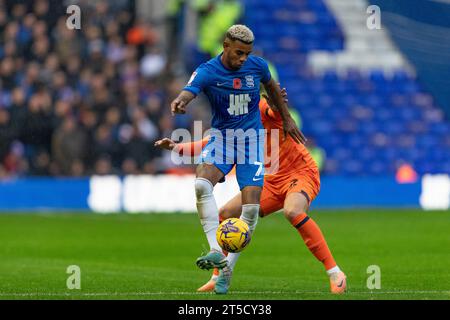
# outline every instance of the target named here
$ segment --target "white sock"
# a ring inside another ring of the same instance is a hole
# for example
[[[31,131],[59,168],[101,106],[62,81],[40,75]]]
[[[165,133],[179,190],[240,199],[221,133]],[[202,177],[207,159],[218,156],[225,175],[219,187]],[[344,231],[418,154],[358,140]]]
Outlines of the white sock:
[[[233,270],[236,263],[241,253],[242,252],[237,252],[239,253],[229,253],[227,257],[228,265],[228,267],[232,270]]]
[[[248,224],[251,235],[253,235],[253,233],[256,227],[259,215],[259,211],[260,205],[258,204],[244,204],[246,205],[242,205],[242,212],[240,218],[240,219],[244,221]]]
[[[216,236],[216,231],[219,225],[218,213],[218,209],[213,194],[213,187],[212,183],[208,180],[203,178],[197,178],[195,181],[195,189],[197,201],[197,208],[201,223],[209,244],[210,248],[222,252],[222,250],[217,241]]]
[[[341,271],[339,267],[336,265],[336,266],[326,271],[329,276],[333,273],[336,273]]]
[[[246,222],[249,226],[249,230],[252,236],[256,226],[259,214],[259,210],[260,206],[259,204],[247,204],[242,206],[242,213],[240,217],[240,219]],[[228,265],[228,266],[232,271],[241,253],[240,252],[238,253],[229,253],[227,257]]]

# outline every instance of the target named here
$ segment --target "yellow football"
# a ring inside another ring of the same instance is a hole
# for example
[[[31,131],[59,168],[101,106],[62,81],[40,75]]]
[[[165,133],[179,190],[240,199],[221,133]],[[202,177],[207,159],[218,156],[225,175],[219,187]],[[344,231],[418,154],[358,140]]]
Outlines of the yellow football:
[[[249,243],[251,239],[251,235],[249,229],[248,224],[242,220],[237,218],[230,218],[223,221],[219,226],[216,233],[217,240],[222,249],[226,251],[234,253],[242,251]]]

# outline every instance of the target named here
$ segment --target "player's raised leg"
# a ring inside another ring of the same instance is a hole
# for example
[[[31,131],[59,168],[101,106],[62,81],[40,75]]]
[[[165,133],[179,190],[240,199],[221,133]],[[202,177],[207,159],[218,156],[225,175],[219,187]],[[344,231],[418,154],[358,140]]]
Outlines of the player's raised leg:
[[[197,177],[195,181],[195,190],[197,202],[197,208],[200,220],[201,223],[210,247],[210,251],[205,255],[198,258],[196,263],[199,268],[203,269],[222,268],[227,265],[226,257],[222,252],[216,238],[216,231],[219,225],[218,210],[213,193],[214,186],[224,175],[215,165],[203,163],[197,167]]]
[[[259,215],[260,208],[260,204],[255,204],[254,202],[260,199],[261,189],[260,187],[250,186],[243,189],[242,196],[241,214],[240,214],[239,218],[247,223],[249,227],[250,234],[253,235],[254,231],[256,227]],[[227,257],[228,265],[232,271],[236,263],[241,253],[242,252],[236,253],[229,253]]]
[[[219,222],[232,217],[239,218],[242,210],[242,197],[240,192],[237,195],[227,202],[224,206],[219,209]],[[219,269],[215,268],[211,277],[209,281],[196,290],[202,292],[209,292],[214,291],[215,284],[219,275]]]
[[[307,215],[306,212],[309,206],[309,202],[307,194],[303,192],[294,192],[288,194],[285,200],[284,211],[285,216],[289,220],[293,227],[297,229],[311,253],[323,264],[330,279],[330,288],[332,293],[339,294],[345,292],[346,288],[346,276],[337,265],[333,257],[321,230],[314,220]]]
[[[273,192],[264,186],[261,195],[260,208],[259,217],[278,211],[283,208],[283,201],[277,197]],[[239,193],[229,201],[225,205],[219,209],[219,221],[230,218],[239,218],[241,214],[242,210],[242,198],[241,193]],[[199,288],[198,291],[205,292],[213,291],[216,282],[219,275],[219,269],[214,269],[213,273],[209,281]],[[236,263],[239,257],[240,253],[233,254],[229,253],[227,258],[230,269],[233,270]]]
[[[239,218],[248,224],[251,236],[253,237],[259,216],[260,206],[260,201],[262,190],[264,183],[264,147],[263,149],[265,135],[260,132],[253,131],[236,137],[242,142],[237,144],[237,156],[238,162],[236,166],[236,174],[239,186],[241,190],[242,202],[242,210]],[[216,294],[227,294],[230,285],[233,268],[240,254],[238,253],[229,253],[227,257],[228,267],[220,270],[215,287]]]
[[[253,236],[254,231],[256,227],[259,215],[260,203],[259,205],[262,187],[258,186],[248,186],[243,188],[241,192],[242,198],[242,211],[240,217],[240,219],[244,221],[248,224],[250,232]],[[241,253],[229,253],[227,257],[228,266],[219,271],[219,275],[216,282],[214,290],[218,294],[226,294],[230,286],[231,282],[232,273],[235,265]]]
[[[242,197],[242,209],[240,219],[244,221],[248,224],[250,232],[253,233],[256,228],[257,223],[259,215],[260,203],[260,199],[262,187],[258,186],[248,186],[243,189],[241,193]]]

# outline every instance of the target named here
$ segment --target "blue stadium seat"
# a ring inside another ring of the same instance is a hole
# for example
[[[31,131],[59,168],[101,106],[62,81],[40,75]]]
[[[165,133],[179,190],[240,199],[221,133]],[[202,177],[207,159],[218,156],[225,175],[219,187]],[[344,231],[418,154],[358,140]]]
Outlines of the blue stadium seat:
[[[326,174],[364,174],[375,175],[395,173],[400,160],[412,163],[419,173],[432,172],[450,172],[450,125],[439,112],[432,97],[426,93],[415,77],[402,69],[393,70],[388,76],[382,69],[373,68],[366,73],[356,69],[349,69],[345,75],[329,69],[320,75],[314,75],[307,65],[307,54],[315,50],[332,52],[342,50],[344,46],[344,36],[334,17],[322,0],[287,0],[273,1],[245,0],[246,9],[246,18],[253,28],[265,56],[276,65],[282,83],[287,89],[291,106],[299,110],[303,120],[303,132],[311,135],[325,149],[327,156],[324,170]],[[277,34],[284,34],[283,38],[273,41]]]

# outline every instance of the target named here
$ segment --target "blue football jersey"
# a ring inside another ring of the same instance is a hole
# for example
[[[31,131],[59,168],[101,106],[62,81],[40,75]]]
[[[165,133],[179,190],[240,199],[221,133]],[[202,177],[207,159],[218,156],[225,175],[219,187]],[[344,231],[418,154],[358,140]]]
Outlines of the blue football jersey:
[[[260,89],[260,82],[267,83],[271,78],[270,72],[267,63],[261,58],[251,54],[240,69],[236,71],[227,69],[221,61],[222,53],[218,56],[199,66],[192,75],[188,83],[183,90],[189,91],[196,95],[203,91],[206,95],[211,105],[212,111],[212,122],[211,127],[219,130],[232,129],[242,129],[244,130],[252,128],[257,130],[263,128],[259,111]]]

